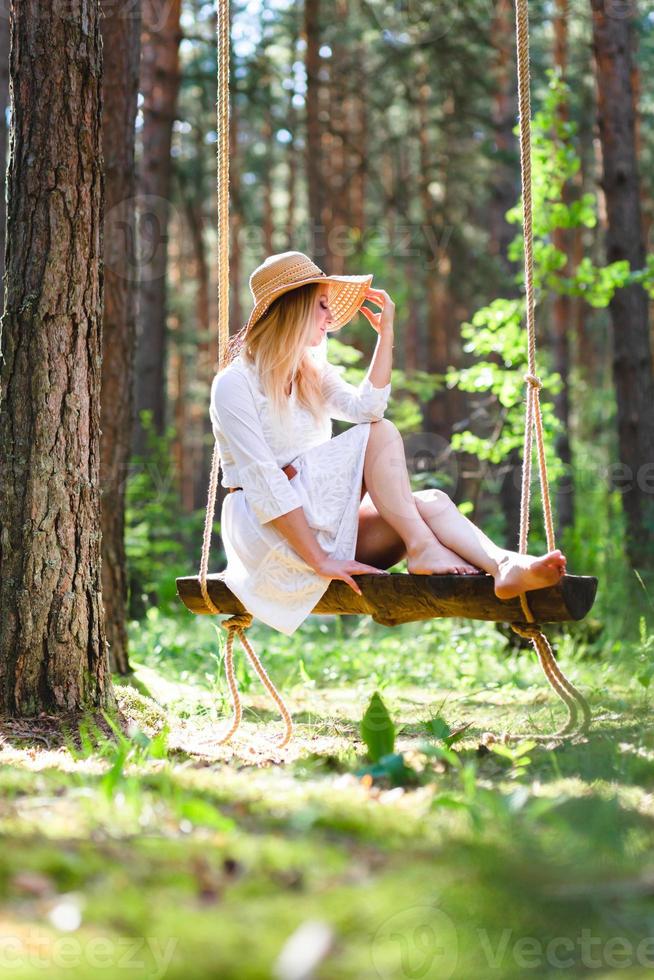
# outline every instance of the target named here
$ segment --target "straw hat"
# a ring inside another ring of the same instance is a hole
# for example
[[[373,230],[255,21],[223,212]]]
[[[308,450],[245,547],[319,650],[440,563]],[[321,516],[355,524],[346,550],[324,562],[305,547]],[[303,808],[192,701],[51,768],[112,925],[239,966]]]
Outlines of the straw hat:
[[[334,331],[351,321],[363,302],[374,275],[328,276],[305,254],[297,251],[288,251],[270,256],[250,274],[249,284],[255,305],[244,328],[245,334],[263,316],[272,302],[283,293],[308,283],[323,282],[328,285],[329,299],[333,322],[328,329]]]

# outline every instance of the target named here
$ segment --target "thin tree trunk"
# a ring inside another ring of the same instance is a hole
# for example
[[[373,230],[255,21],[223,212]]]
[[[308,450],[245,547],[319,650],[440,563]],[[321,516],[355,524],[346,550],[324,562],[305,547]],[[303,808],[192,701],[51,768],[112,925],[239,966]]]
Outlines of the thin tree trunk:
[[[428,371],[442,376],[448,365],[447,329],[445,319],[446,287],[443,276],[442,255],[438,257],[430,257],[430,268],[426,270],[426,292],[428,359]],[[417,77],[417,101],[419,124],[420,195],[423,222],[435,229],[435,205],[429,189],[430,184],[434,178],[431,155],[429,120],[429,107],[433,96],[428,77],[428,61],[422,60]],[[451,423],[445,390],[438,390],[425,407],[428,422],[434,432],[444,438],[449,438],[451,431]]]
[[[298,173],[296,140],[297,136],[297,113],[293,101],[295,93],[291,87],[289,94],[287,112],[287,128],[291,137],[285,149],[287,170],[287,190],[288,200],[285,229],[286,249],[292,251],[295,247],[295,236],[296,232],[295,217],[297,202]],[[290,41],[291,51],[291,66],[289,66],[289,74],[297,56],[297,33],[294,28]]]
[[[498,0],[491,26],[492,45],[494,53],[494,86],[492,107],[495,159],[494,176],[492,181],[489,208],[490,251],[497,259],[505,280],[504,292],[509,296],[518,296],[514,278],[518,266],[508,258],[508,248],[515,235],[515,228],[506,221],[506,213],[515,203],[520,193],[518,156],[514,129],[517,113],[517,104],[515,80],[515,59],[513,53],[513,5],[511,0]],[[499,494],[505,521],[505,544],[512,548],[517,545],[519,534],[521,455],[519,449],[510,451],[502,467],[503,473]]]
[[[196,285],[196,320],[199,337],[194,373],[202,390],[208,390],[211,384],[215,350],[215,343],[212,334],[209,310],[209,273],[203,229],[204,219],[201,200],[190,199],[191,189],[187,187],[184,193],[184,208],[191,239],[193,269],[191,274]],[[200,431],[196,433],[195,425],[178,433],[187,442],[188,463],[189,497],[183,496],[189,511],[206,504],[206,493],[208,482],[203,482],[204,473],[202,463],[205,453],[200,452],[200,457],[196,459],[206,423],[199,418]]]
[[[261,79],[261,84],[265,89],[261,138],[266,147],[266,155],[262,164],[261,192],[262,198],[262,232],[264,255],[271,255],[276,251],[273,240],[274,228],[274,220],[272,198],[273,189],[274,155],[275,149],[273,135],[272,102],[272,66],[266,62],[265,71],[265,77]]]
[[[553,298],[552,313],[553,365],[562,382],[560,391],[554,398],[554,411],[561,425],[561,430],[556,440],[556,453],[564,469],[564,475],[557,488],[556,501],[558,524],[561,531],[574,525],[574,500],[573,467],[570,433],[569,369],[570,353],[569,335],[572,305],[569,296],[557,293]],[[554,60],[562,79],[567,75],[568,24],[568,0],[556,0],[556,15],[554,19]],[[553,233],[553,245],[566,255],[566,265],[560,272],[560,277],[570,276],[570,265],[571,235],[569,230],[557,227]],[[567,107],[561,106],[560,117],[564,123],[568,117]],[[565,187],[563,193],[564,203],[570,204],[569,189]]]
[[[100,473],[100,409],[103,284],[101,256],[104,197],[102,149],[102,53],[99,2],[70,6],[65,17],[37,0],[11,0],[11,119],[6,266],[7,292],[0,341],[0,519],[0,710],[14,716],[106,706],[113,701],[107,655],[101,582]]]
[[[355,82],[352,93],[352,117],[349,127],[352,142],[350,148],[350,168],[351,178],[349,183],[351,223],[358,233],[359,250],[362,246],[366,230],[365,200],[368,170],[368,123],[367,76],[365,70],[365,45],[357,44],[355,52],[354,63]]]
[[[320,43],[320,0],[304,0],[304,34],[306,42],[305,62],[306,76],[306,146],[305,161],[308,196],[310,255],[318,264],[327,254],[326,240],[325,189],[322,161],[323,151],[321,133],[322,128],[319,115],[321,87],[319,76],[321,61],[319,53]]]
[[[516,233],[515,227],[506,221],[506,213],[515,203],[520,193],[518,157],[514,129],[517,113],[517,105],[512,35],[514,14],[512,0],[498,0],[491,28],[494,68],[494,83],[492,107],[494,146],[494,164],[489,205],[490,252],[496,256],[510,289],[517,295],[513,279],[517,270],[517,264],[508,259],[508,248]]]
[[[329,95],[330,99],[329,123],[330,127],[331,151],[326,158],[329,162],[328,167],[330,214],[329,242],[330,272],[335,275],[345,275],[346,255],[349,251],[349,231],[351,223],[347,173],[347,146],[350,140],[348,129],[349,113],[348,70],[346,38],[335,36],[332,46],[332,55],[329,61],[330,69]],[[336,0],[334,14],[340,23],[346,23],[349,16],[349,0]]]
[[[240,288],[242,272],[242,263],[240,233],[242,224],[243,204],[241,197],[241,161],[238,148],[238,134],[239,122],[236,78],[230,75],[231,103],[229,118],[229,185],[230,207],[229,211],[230,223],[229,281],[232,285],[229,293],[230,333],[234,334],[241,330],[243,317]],[[218,329],[213,331],[214,370],[218,370]],[[210,458],[207,462],[207,478],[206,483],[208,487],[211,464]],[[211,433],[211,425],[208,421],[207,432]],[[214,444],[212,438],[209,445]]]
[[[140,2],[132,6],[130,17],[123,17],[112,3],[102,18],[102,30],[105,72],[103,80],[104,103],[103,144],[106,178],[106,219],[104,239],[105,299],[103,326],[101,445],[102,525],[102,589],[111,670],[124,674],[129,673],[128,642],[126,628],[128,587],[125,548],[125,493],[130,454],[133,406],[133,373],[136,321],[136,257],[134,249],[135,207],[135,135],[140,53]]]
[[[587,323],[590,308],[583,296],[573,298],[572,311],[572,325],[574,341],[574,358],[575,368],[581,378],[594,385],[597,374],[597,360],[600,352],[597,345],[590,336]],[[580,167],[576,180],[576,184],[578,196],[595,191],[594,157],[595,132],[594,119],[595,105],[592,91],[585,87],[582,92],[580,110],[579,142],[580,154]],[[577,267],[583,258],[586,246],[584,228],[576,228],[574,236],[572,254],[573,267]]]
[[[140,413],[144,410],[151,410],[155,432],[162,436],[166,421],[166,330],[168,239],[172,176],[171,144],[179,87],[179,57],[181,0],[144,0],[141,75],[143,99],[142,159],[139,176],[139,187],[142,204],[140,223],[144,273],[141,277],[137,334],[135,390],[136,415],[134,425],[133,451],[143,457],[146,453],[145,432],[140,422]]]
[[[613,334],[613,373],[617,396],[619,453],[625,472],[615,481],[621,490],[628,531],[627,550],[633,565],[654,565],[654,509],[651,492],[647,493],[647,478],[651,482],[654,457],[654,386],[646,293],[639,284],[615,292],[610,305]],[[599,130],[603,154],[603,179],[608,221],[606,245],[608,261],[627,260],[633,270],[643,268],[644,262],[638,167],[635,149],[635,128],[632,83],[633,18],[608,16],[603,0],[591,0],[593,15],[593,35],[598,93]]]
[[[408,301],[404,331],[404,341],[398,354],[402,355],[400,365],[408,374],[412,374],[417,370],[419,362],[419,307],[417,291],[418,287],[418,278],[415,272],[415,259],[413,255],[397,259],[402,262],[408,287],[407,293]],[[395,145],[395,190],[394,194],[395,208],[401,224],[411,232],[412,228],[410,217],[410,196],[414,191],[411,174],[410,161],[410,148],[406,141],[398,141]],[[413,242],[409,247],[413,248]]]

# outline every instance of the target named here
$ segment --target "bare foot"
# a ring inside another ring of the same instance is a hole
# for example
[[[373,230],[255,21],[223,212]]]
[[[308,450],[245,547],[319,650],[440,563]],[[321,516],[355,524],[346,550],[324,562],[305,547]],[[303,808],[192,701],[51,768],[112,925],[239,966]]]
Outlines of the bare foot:
[[[515,552],[508,552],[500,561],[498,567],[498,573],[495,579],[495,592],[499,599],[509,599],[527,591],[542,588],[556,584],[565,573],[566,569],[566,557],[557,549],[539,558],[527,555],[521,555]]]
[[[468,563],[458,555],[435,541],[421,550],[407,557],[408,572],[412,574],[474,574],[479,573],[479,569]]]

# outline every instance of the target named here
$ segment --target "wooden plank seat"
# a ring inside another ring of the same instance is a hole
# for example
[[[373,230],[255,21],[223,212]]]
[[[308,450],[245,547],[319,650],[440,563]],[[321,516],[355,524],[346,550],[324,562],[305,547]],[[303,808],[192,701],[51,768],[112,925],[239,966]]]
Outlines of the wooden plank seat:
[[[476,620],[526,623],[519,599],[501,600],[495,596],[492,576],[424,575],[393,573],[383,576],[369,573],[355,576],[363,594],[359,596],[344,582],[334,579],[312,611],[317,614],[369,615],[378,623],[388,626],[434,618],[459,617]],[[565,575],[557,585],[527,592],[527,599],[537,623],[550,623],[582,620],[594,603],[597,587],[597,578],[588,576]],[[230,615],[247,611],[225,584],[222,572],[207,575],[207,591],[221,614]],[[203,600],[197,575],[177,578],[177,595],[190,611],[199,614],[211,614]]]

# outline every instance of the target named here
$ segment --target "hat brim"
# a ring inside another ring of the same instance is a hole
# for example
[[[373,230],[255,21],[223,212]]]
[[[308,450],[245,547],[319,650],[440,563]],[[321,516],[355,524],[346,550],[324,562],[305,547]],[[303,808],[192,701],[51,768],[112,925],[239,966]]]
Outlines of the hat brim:
[[[334,332],[352,320],[362,305],[373,278],[373,274],[365,275],[339,276],[314,276],[288,286],[281,287],[264,302],[255,305],[244,328],[245,332],[261,317],[276,298],[286,292],[310,283],[318,283],[329,284],[329,303],[332,315],[332,323],[328,328],[328,332]]]
[[[372,274],[358,276],[330,276],[325,280],[331,283],[330,289],[329,302],[333,320],[332,324],[328,328],[328,332],[334,332],[352,320],[364,301],[373,278]]]

